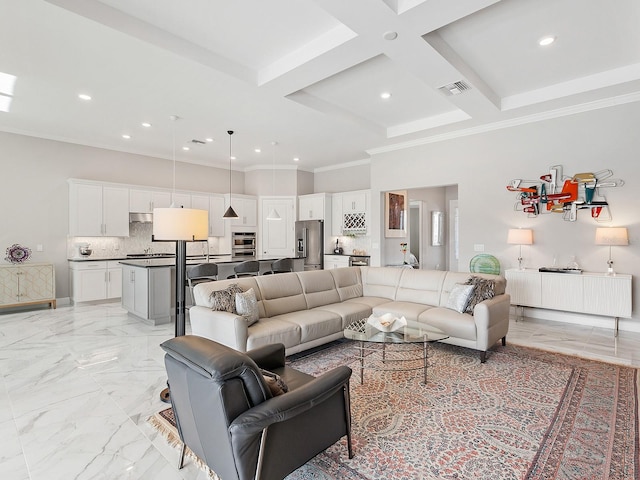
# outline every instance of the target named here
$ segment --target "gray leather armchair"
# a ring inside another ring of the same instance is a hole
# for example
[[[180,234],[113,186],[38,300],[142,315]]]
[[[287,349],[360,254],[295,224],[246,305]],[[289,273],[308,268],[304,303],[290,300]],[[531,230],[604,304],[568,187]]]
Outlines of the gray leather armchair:
[[[351,442],[351,423],[349,389],[350,368],[343,365],[315,378],[285,365],[284,344],[273,344],[246,353],[242,353],[203,337],[188,335],[174,338],[163,343],[172,406],[174,410],[178,431],[183,444],[180,461],[182,467],[185,444],[224,480],[280,480],[346,435],[349,459],[353,457]],[[288,387],[289,392],[273,397],[260,368],[278,374]]]

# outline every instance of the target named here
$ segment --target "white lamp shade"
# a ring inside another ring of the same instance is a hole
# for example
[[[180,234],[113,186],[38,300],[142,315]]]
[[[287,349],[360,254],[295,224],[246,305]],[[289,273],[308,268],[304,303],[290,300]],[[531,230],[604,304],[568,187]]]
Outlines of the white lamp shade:
[[[626,227],[605,227],[596,229],[595,244],[597,245],[620,246],[624,246],[628,245],[628,233]]]
[[[530,229],[509,229],[508,234],[507,243],[517,245],[529,245],[533,244],[533,231]]]
[[[208,211],[197,209],[171,208],[155,208],[153,211],[153,239],[160,241],[198,241],[207,240],[208,236]]]

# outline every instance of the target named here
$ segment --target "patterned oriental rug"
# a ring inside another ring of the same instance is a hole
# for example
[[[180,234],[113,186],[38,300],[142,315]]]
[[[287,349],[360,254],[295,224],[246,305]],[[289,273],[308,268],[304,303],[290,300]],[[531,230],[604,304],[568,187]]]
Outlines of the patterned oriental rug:
[[[431,349],[427,385],[420,385],[422,371],[396,372],[365,370],[364,384],[360,385],[355,342],[338,342],[325,349],[293,357],[290,361],[295,368],[315,375],[339,365],[349,365],[354,370],[351,386],[354,458],[348,459],[344,440],[334,445],[288,476],[288,480],[492,479],[587,479],[640,480],[640,442],[638,416],[640,375],[638,369],[516,346],[497,347],[481,365],[477,352],[444,344],[434,344]],[[169,408],[150,420],[175,443],[177,438],[175,426],[171,427],[172,412]]]

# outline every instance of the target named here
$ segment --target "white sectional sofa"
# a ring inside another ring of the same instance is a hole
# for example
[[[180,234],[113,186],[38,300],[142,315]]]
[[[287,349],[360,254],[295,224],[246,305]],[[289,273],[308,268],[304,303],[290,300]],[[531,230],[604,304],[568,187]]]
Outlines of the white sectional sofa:
[[[391,313],[415,321],[435,326],[450,336],[444,342],[481,351],[481,361],[485,362],[487,350],[500,340],[505,344],[508,330],[510,297],[505,293],[506,281],[501,275],[472,274],[495,281],[495,296],[476,305],[472,314],[461,313],[446,307],[450,292],[455,285],[464,283],[471,277],[471,273],[380,267],[350,267],[328,270],[296,272],[208,282],[197,285],[194,289],[195,305],[189,311],[192,333],[221,343],[240,351],[246,351],[271,343],[284,343],[287,356],[343,337],[344,328],[352,322],[376,314]],[[252,287],[256,295],[260,320],[249,327],[244,317],[228,312],[211,310],[211,292],[224,289],[235,282],[245,291]]]

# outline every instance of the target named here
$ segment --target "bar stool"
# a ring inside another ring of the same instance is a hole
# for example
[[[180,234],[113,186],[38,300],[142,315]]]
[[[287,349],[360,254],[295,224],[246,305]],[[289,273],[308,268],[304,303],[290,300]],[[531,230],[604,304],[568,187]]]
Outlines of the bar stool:
[[[234,267],[234,275],[226,278],[237,278],[251,276],[255,276],[259,275],[260,265],[258,261],[254,260],[249,260],[240,263]]]
[[[208,281],[214,281],[218,279],[218,265],[214,263],[206,263],[197,265],[187,269],[186,275],[188,286],[191,297],[192,304],[195,304],[195,299],[193,293],[193,287],[199,283],[202,283]]]
[[[282,273],[293,272],[293,259],[289,258],[282,258],[284,259],[279,259],[271,263],[271,270],[264,273],[264,275]]]

